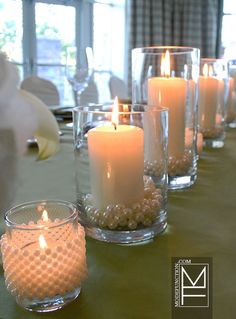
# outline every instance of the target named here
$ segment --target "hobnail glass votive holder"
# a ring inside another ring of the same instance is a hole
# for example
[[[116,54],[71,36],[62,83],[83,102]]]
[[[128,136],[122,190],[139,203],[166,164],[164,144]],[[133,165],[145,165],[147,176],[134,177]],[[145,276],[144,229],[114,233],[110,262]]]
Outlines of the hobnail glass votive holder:
[[[75,162],[77,194],[77,206],[80,213],[80,218],[86,230],[88,236],[103,241],[128,244],[150,239],[165,229],[167,224],[166,202],[167,198],[167,172],[166,168],[167,152],[167,110],[154,111],[153,119],[144,111],[132,111],[132,106],[127,104],[119,105],[118,124],[113,124],[112,105],[97,105],[86,107],[75,108],[73,112],[74,126],[74,140]],[[151,158],[152,162],[147,163],[145,155],[146,145],[155,142],[152,132],[146,130],[147,124],[153,120],[156,124],[152,124],[156,134],[160,133],[160,142],[153,145],[159,153],[154,157],[154,150]]]
[[[223,59],[212,59],[202,58],[200,66],[199,89],[199,97],[198,120],[199,130],[203,135],[204,142],[204,146],[215,148],[220,148],[224,146],[225,132],[225,103],[228,99],[228,66],[227,62]]]
[[[158,46],[138,48],[132,50],[132,103],[145,104],[149,107],[154,107],[158,108],[162,106],[168,108],[169,112],[168,119],[168,152],[169,156],[168,161],[168,185],[169,189],[182,189],[190,186],[195,182],[197,175],[197,148],[196,144],[197,126],[197,86],[199,71],[199,58],[200,54],[199,49],[187,47]]]
[[[15,297],[18,304],[27,310],[39,312],[47,312],[59,309],[75,299],[79,295],[81,288],[81,283],[85,279],[87,272],[86,264],[85,235],[83,227],[78,222],[78,216],[77,209],[73,204],[63,201],[44,200],[40,201],[28,202],[12,208],[6,212],[5,217],[6,232],[1,239],[1,248],[5,280],[7,290]]]

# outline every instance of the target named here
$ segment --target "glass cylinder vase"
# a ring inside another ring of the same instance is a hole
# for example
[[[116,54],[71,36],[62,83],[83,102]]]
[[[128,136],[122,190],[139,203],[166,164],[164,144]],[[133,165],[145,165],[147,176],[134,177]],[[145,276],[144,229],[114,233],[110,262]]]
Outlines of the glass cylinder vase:
[[[195,181],[197,176],[197,154],[196,150],[197,119],[197,93],[198,89],[197,85],[199,72],[199,57],[200,53],[198,49],[186,47],[170,47],[166,46],[160,47],[151,47],[137,48],[132,50],[132,103],[145,104],[149,107],[154,107],[158,108],[163,106],[169,109],[168,158],[168,183],[169,189],[180,189],[191,186]]]
[[[229,92],[227,101],[226,106],[226,113],[225,118],[227,126],[231,128],[236,128],[236,64],[235,60],[230,60],[229,63]]]
[[[74,123],[74,142],[77,197],[77,207],[81,213],[80,217],[88,235],[93,238],[104,241],[118,243],[133,243],[150,239],[165,229],[167,224],[166,204],[167,196],[167,173],[166,169],[167,151],[167,110],[161,110],[155,111],[156,127],[156,134],[161,132],[159,145],[155,145],[158,153],[155,158],[156,169],[159,168],[159,172],[145,171],[145,154],[146,145],[151,150],[151,144],[156,142],[151,132],[145,130],[147,122],[151,120],[145,111],[131,111],[132,105],[119,105],[118,124],[113,123],[112,106],[95,105],[88,107],[75,108],[73,113]]]
[[[200,67],[199,88],[199,97],[198,120],[199,130],[203,135],[204,145],[210,147],[219,148],[224,146],[225,132],[225,105],[228,100],[229,90],[228,65],[224,59],[212,59],[202,58]]]

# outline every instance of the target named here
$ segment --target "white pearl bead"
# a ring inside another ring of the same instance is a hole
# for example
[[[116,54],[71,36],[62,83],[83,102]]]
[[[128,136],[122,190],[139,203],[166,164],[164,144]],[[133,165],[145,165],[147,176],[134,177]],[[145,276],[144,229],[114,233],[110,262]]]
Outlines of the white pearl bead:
[[[136,229],[137,228],[137,224],[134,220],[130,220],[128,223],[128,227],[131,229]]]

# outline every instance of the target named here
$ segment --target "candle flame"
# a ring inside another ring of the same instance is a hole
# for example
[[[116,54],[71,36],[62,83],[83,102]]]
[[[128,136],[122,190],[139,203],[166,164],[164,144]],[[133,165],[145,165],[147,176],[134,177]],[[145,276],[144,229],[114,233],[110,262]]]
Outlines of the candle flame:
[[[111,178],[111,174],[112,170],[110,163],[108,163],[107,168],[107,179],[109,180]]]
[[[208,76],[212,76],[213,74],[213,68],[210,64],[209,66],[205,63],[203,66],[203,74],[205,77]]]
[[[41,249],[46,249],[48,247],[47,244],[47,243],[43,235],[41,234],[39,237],[39,245]]]
[[[208,76],[213,76],[213,68],[210,64],[209,69],[208,73],[210,75]]]
[[[162,55],[161,62],[161,75],[166,77],[170,77],[170,54],[168,50]]]
[[[44,222],[48,222],[49,218],[48,220],[48,214],[46,210],[44,210],[42,214],[42,219]]]
[[[209,65],[205,64],[203,66],[203,75],[206,76],[208,75],[208,66]]]
[[[160,92],[159,90],[158,94],[158,98],[159,106],[161,106],[162,100],[161,90]]]
[[[112,123],[114,126],[115,130],[117,129],[118,121],[119,110],[118,103],[118,97],[116,96],[114,100],[113,110],[112,115]]]
[[[123,104],[123,112],[129,112],[129,108],[128,104]]]

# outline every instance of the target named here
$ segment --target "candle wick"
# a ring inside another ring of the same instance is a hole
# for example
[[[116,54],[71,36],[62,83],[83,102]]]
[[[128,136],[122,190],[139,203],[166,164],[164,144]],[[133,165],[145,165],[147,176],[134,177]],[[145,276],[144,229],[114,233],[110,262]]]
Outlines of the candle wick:
[[[112,122],[113,125],[115,130],[117,130],[117,126],[116,123]]]

